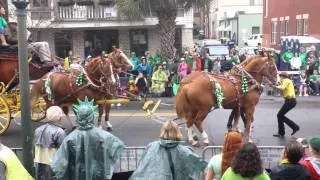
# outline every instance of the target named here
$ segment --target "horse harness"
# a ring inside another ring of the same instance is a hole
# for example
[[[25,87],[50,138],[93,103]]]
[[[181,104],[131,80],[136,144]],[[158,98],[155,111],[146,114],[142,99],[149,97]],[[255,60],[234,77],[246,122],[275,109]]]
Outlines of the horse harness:
[[[108,96],[113,96],[113,94],[110,90],[114,85],[114,84],[110,78],[106,78],[107,75],[103,72],[101,63],[99,63],[95,68],[92,73],[94,73],[98,71],[99,70],[102,75],[99,79],[92,79],[89,75],[85,68],[82,67],[78,69],[72,69],[70,73],[68,73],[69,85],[71,91],[68,95],[56,102],[52,102],[55,104],[59,104],[65,100],[73,96],[84,89],[89,88],[99,91],[99,92]],[[83,86],[78,87],[74,81],[80,73],[83,73],[84,78],[87,82],[82,85]],[[101,84],[99,85],[97,84],[93,81],[99,82]],[[49,79],[51,74],[49,74],[47,78]],[[111,62],[109,66],[112,66]],[[52,98],[52,101],[54,101],[54,98]]]
[[[248,83],[251,84],[252,84],[248,91],[249,92],[255,89],[258,89],[260,94],[261,94],[261,85],[257,82],[255,78],[240,66],[234,66],[233,71],[234,69],[237,74],[235,75],[228,73],[218,74],[220,73],[208,73],[207,76],[212,86],[212,90],[214,94],[215,92],[216,83],[218,82],[217,78],[230,81],[232,83],[235,90],[237,94],[236,93],[237,97],[234,99],[229,100],[231,101],[224,102],[224,105],[226,105],[232,102],[237,101],[238,107],[239,109],[241,105],[240,103],[240,99],[247,94],[244,93],[240,94],[239,86],[238,84],[242,85],[241,84],[241,80],[240,82],[235,76],[240,76],[244,75],[241,73],[243,73],[248,76],[249,80]],[[214,107],[215,110],[218,107]]]

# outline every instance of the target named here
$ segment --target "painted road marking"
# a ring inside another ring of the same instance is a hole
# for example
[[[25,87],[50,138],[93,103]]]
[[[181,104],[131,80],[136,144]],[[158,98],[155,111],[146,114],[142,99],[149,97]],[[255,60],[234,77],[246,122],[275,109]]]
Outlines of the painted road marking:
[[[131,112],[128,112],[124,113],[110,113],[110,117],[144,117],[148,116],[148,113],[144,112],[135,112],[129,113]],[[172,112],[157,112],[159,113],[155,113],[153,114],[157,116],[170,117],[175,117],[177,116],[176,113]],[[72,117],[76,116],[73,114],[68,115],[71,117]]]

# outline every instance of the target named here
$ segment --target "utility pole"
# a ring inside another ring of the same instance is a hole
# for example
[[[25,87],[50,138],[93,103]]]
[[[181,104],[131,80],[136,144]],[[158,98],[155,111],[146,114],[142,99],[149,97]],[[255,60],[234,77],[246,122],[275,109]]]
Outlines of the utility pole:
[[[26,9],[29,3],[29,0],[13,0],[12,3],[16,6],[16,11],[18,27],[18,46],[19,68],[19,79],[20,85],[21,107],[22,133],[23,147],[23,162],[24,166],[30,174],[34,174],[33,171],[33,156],[32,151],[33,139],[33,135],[31,132],[31,128],[30,124],[31,120],[31,113],[29,93],[29,68],[27,52],[27,39],[26,34],[27,30],[26,25],[26,17],[27,13]]]

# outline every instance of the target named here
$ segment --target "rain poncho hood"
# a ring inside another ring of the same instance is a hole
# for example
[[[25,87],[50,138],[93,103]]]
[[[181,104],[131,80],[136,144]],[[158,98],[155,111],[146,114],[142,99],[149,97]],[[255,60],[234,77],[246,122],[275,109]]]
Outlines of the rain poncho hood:
[[[189,148],[181,144],[184,143],[180,141],[164,140],[160,140],[152,143],[148,145],[146,151],[140,161],[138,167],[129,180],[143,180],[147,179],[158,180],[178,180],[182,179],[187,180],[196,180],[201,179],[201,172],[207,167],[207,162],[201,160],[201,158]],[[174,177],[171,169],[170,164],[172,164],[172,168],[174,173]]]
[[[80,103],[75,109],[78,118],[79,127],[67,136],[63,141],[60,147],[56,153],[51,165],[51,167],[56,179],[67,180],[106,180],[111,179],[113,172],[113,167],[124,147],[124,143],[119,139],[111,134],[101,129],[94,127],[92,123],[93,121],[95,107],[86,98],[85,102],[78,102]]]

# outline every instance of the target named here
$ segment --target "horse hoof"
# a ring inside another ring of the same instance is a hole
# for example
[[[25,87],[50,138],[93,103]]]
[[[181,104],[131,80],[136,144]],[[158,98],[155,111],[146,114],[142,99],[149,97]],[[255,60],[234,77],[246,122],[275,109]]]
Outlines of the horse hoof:
[[[112,131],[114,129],[111,127],[107,127],[107,129],[106,127],[107,131]]]

